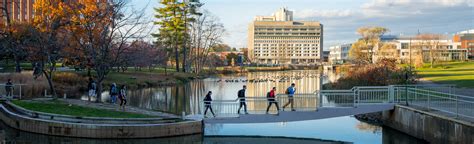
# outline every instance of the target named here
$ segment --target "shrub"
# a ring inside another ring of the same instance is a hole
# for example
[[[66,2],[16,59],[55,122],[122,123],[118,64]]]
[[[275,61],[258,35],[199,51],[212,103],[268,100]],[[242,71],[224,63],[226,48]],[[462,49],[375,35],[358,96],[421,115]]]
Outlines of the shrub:
[[[349,89],[355,86],[382,86],[399,84],[414,83],[416,82],[416,74],[408,68],[401,68],[397,67],[395,60],[391,59],[382,59],[378,63],[358,66],[349,70],[346,75],[335,82],[324,85],[324,89]],[[408,75],[408,79],[406,78]]]

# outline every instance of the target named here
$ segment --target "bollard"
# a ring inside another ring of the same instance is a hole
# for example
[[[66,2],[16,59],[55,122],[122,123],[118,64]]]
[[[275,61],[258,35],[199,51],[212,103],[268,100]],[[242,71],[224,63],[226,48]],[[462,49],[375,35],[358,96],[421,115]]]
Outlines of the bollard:
[[[45,88],[44,95],[46,98],[47,96],[47,90]]]
[[[64,93],[63,98],[66,99],[67,99],[67,95],[68,94]]]
[[[185,120],[185,113],[186,112],[182,111],[182,120]]]

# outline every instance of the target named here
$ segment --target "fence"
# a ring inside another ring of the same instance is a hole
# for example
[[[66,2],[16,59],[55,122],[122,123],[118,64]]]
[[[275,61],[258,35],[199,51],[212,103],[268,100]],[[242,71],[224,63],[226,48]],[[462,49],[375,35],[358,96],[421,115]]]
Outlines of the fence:
[[[394,90],[395,94],[398,98],[400,103],[419,107],[428,109],[429,110],[434,110],[443,112],[451,114],[457,117],[465,117],[474,118],[474,97],[470,96],[456,95],[453,86],[430,86],[410,85],[406,86],[400,85],[402,86],[394,86]]]
[[[295,94],[293,98],[294,102],[294,108],[298,111],[313,111],[323,107],[336,108],[341,108],[356,107],[360,105],[386,104],[391,103],[397,103],[418,106],[424,108],[446,112],[458,116],[474,118],[474,97],[456,95],[452,85],[391,85],[389,86],[363,86],[357,87],[347,90],[323,90],[312,93],[304,94]],[[240,103],[236,100],[217,100],[212,102],[211,107],[213,108],[214,112],[222,116],[238,116],[237,113]],[[261,114],[265,113],[268,105],[268,99],[265,97],[247,97],[246,100],[248,111],[253,114]],[[278,94],[276,100],[280,108],[289,101],[288,95],[282,94]],[[273,105],[270,110],[271,113],[275,113],[276,109]],[[201,107],[201,114],[203,114],[205,109],[204,104]]]
[[[14,89],[11,92],[11,96],[7,96],[6,85],[4,84],[0,84],[0,97],[3,98],[17,98],[21,99],[25,89],[21,87],[23,87],[26,85],[24,84],[14,84],[12,88]]]

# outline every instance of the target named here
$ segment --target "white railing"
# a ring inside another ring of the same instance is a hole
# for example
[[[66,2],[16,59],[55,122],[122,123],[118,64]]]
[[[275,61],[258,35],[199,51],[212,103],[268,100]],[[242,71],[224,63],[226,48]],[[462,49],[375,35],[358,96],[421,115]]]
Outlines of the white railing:
[[[347,90],[322,90],[307,94],[296,94],[293,96],[294,104],[294,109],[297,111],[314,111],[321,107],[338,108],[357,107],[361,105],[386,104],[397,103],[417,106],[420,107],[450,113],[457,117],[461,116],[474,118],[474,97],[458,95],[454,94],[453,86],[447,85],[391,85],[389,86],[363,86],[357,87]],[[223,116],[238,116],[237,112],[240,104],[237,98],[236,100],[216,100],[211,102],[211,106],[216,114]],[[246,100],[247,107],[250,114],[264,114],[270,101],[265,97],[247,97]],[[277,94],[276,99],[281,111],[283,105],[289,101],[288,96],[284,94]],[[273,104],[269,112],[272,113],[276,113],[276,109]],[[200,112],[203,114],[205,109],[203,101]],[[285,110],[291,110],[290,105]],[[244,110],[242,107],[241,111],[243,114]]]
[[[456,95],[454,90],[452,86],[425,86],[413,85],[405,86],[395,86],[394,92],[399,98],[400,103],[431,110],[439,111],[451,114],[456,118],[461,117],[465,117],[474,118],[474,97],[470,96]]]
[[[6,84],[0,84],[0,98],[7,98],[11,99],[13,98],[17,98],[21,99],[24,94],[24,90],[26,89],[22,88],[26,85],[24,84],[14,84],[12,88],[14,89],[12,90],[11,95],[9,94],[7,94],[6,87],[5,89]]]

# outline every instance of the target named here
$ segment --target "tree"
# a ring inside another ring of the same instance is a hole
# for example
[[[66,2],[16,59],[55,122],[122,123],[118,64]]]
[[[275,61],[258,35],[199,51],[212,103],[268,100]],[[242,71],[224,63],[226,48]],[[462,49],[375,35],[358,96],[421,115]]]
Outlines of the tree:
[[[429,59],[430,63],[430,67],[433,68],[433,67],[438,60],[439,60],[442,55],[443,50],[445,50],[448,48],[445,48],[439,45],[440,41],[443,37],[443,35],[437,34],[420,34],[416,36],[416,39],[420,41],[419,42],[417,45],[421,48],[418,49],[421,49],[421,57],[424,57],[424,51],[427,50],[429,54],[427,56]]]
[[[363,38],[361,38],[355,43],[359,43],[355,45],[352,45],[351,52],[353,56],[352,57],[356,60],[357,60],[368,63],[373,63],[374,49],[381,46],[380,39],[381,36],[385,33],[389,31],[388,29],[381,27],[376,27],[362,27],[357,30],[357,33]],[[366,56],[362,56],[362,54],[368,55]]]
[[[351,60],[357,63],[365,63],[371,60],[369,59],[368,55],[365,52],[367,47],[366,43],[363,41],[355,41],[357,42],[353,43],[351,48],[349,52],[349,56]]]
[[[13,59],[15,62],[15,72],[21,73],[21,69],[20,65],[21,61],[25,60],[27,56],[27,52],[25,48],[25,44],[22,38],[26,38],[24,36],[28,35],[28,33],[22,33],[24,29],[22,28],[28,23],[16,22],[12,21],[11,16],[10,18],[11,13],[11,9],[8,4],[18,6],[20,1],[12,1],[8,2],[4,0],[1,6],[0,4],[0,10],[2,19],[4,19],[4,24],[0,24],[0,42],[2,54],[0,54],[0,59]]]
[[[95,0],[84,0],[77,3],[76,2],[74,14],[71,19],[72,20],[70,30],[76,44],[84,53],[85,57],[91,64],[91,66],[96,73],[97,79],[97,98],[96,102],[101,102],[101,93],[103,89],[102,83],[114,66],[118,66],[120,59],[129,47],[128,42],[134,39],[139,39],[148,34],[143,31],[147,29],[146,25],[149,23],[144,20],[144,15],[143,11],[136,11],[129,8],[127,0],[115,0],[104,3],[98,2]]]
[[[33,7],[36,14],[33,20],[33,25],[36,29],[31,29],[33,34],[35,38],[36,45],[32,51],[33,58],[34,68],[34,73],[35,77],[45,76],[48,81],[51,93],[55,99],[57,97],[56,90],[55,90],[52,79],[55,70],[56,64],[61,57],[63,47],[66,47],[67,37],[67,33],[64,28],[68,23],[69,16],[69,12],[72,12],[71,8],[62,0],[38,0],[34,3]]]
[[[226,61],[228,62],[228,66],[229,64],[230,66],[233,59],[234,63],[237,61],[238,57],[238,55],[234,53],[230,53],[226,55]]]
[[[212,49],[213,52],[218,52],[231,51],[231,47],[229,45],[225,44],[218,44],[212,47]]]
[[[381,47],[377,49],[377,50],[375,54],[377,58],[377,62],[378,60],[389,59],[394,59],[396,61],[398,58],[399,60],[399,51],[397,49],[396,45],[392,43],[383,43]]]
[[[219,22],[218,18],[207,11],[204,11],[202,15],[196,18],[196,20],[191,23],[190,36],[190,40],[191,48],[190,53],[191,51],[190,59],[194,66],[196,73],[200,73],[204,68],[208,62],[209,58],[209,52],[213,49],[210,49],[218,44],[222,43],[222,36],[224,35],[225,31],[223,24]]]

